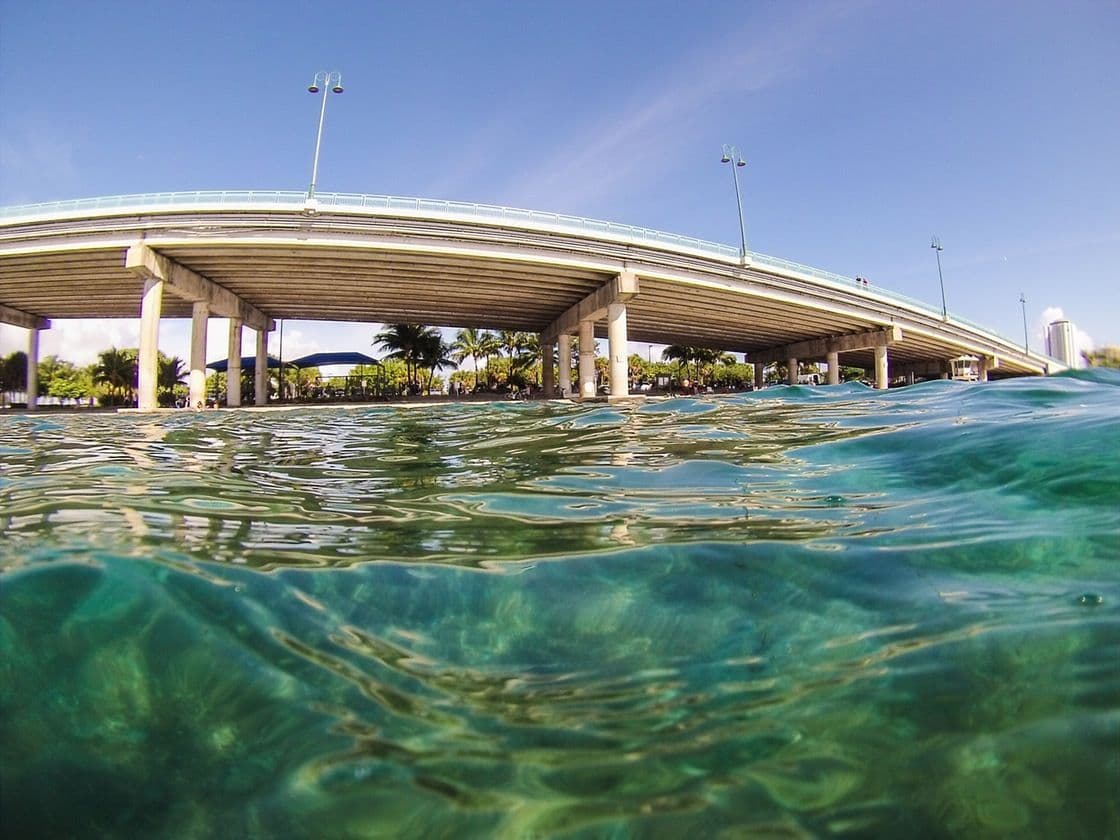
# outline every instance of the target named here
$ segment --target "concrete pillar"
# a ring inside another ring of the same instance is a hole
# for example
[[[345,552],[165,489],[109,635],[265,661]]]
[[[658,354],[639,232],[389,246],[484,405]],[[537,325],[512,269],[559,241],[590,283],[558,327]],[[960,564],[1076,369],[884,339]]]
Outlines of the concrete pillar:
[[[229,322],[228,362],[227,375],[227,407],[239,407],[241,403],[241,366],[242,344],[242,323],[239,319],[231,318]]]
[[[579,394],[581,398],[592,398],[596,395],[595,384],[595,353],[594,322],[590,320],[580,321],[579,334]]]
[[[550,342],[545,342],[542,337],[539,343],[541,351],[542,379],[542,384],[543,396],[546,398],[553,398],[555,389],[554,384],[554,367],[555,363],[554,352],[554,344]]]
[[[787,384],[792,385],[798,384],[798,359],[791,357],[787,361]]]
[[[907,385],[911,385],[915,384],[915,374],[913,370],[908,372],[907,381]]]
[[[205,407],[205,377],[207,329],[209,314],[209,303],[202,301],[196,301],[193,305],[189,379],[190,403],[193,408],[200,408]]]
[[[886,346],[876,346],[874,350],[875,384],[876,389],[886,390],[889,386],[888,367],[888,355]]]
[[[980,356],[977,366],[978,372],[978,381],[983,382],[987,382],[989,378],[988,376],[989,368],[989,361],[988,357]]]
[[[158,378],[158,334],[162,304],[163,280],[155,277],[149,277],[145,282],[141,308],[141,318],[138,357],[138,408],[143,411],[151,411],[158,408],[157,390]]]
[[[839,353],[834,351],[827,354],[828,380],[828,385],[838,385],[840,381]]]
[[[559,389],[562,397],[571,397],[571,375],[572,371],[571,358],[571,335],[563,333],[558,336],[558,349]]]
[[[26,395],[27,399],[27,411],[37,411],[38,386],[38,364],[40,335],[38,329],[30,328],[28,338],[27,365],[26,377],[27,383]]]
[[[625,303],[617,302],[608,305],[608,325],[610,397],[628,397],[628,362],[627,353],[628,349],[627,316]]]
[[[754,388],[757,390],[761,390],[765,385],[765,364],[760,362],[756,362],[753,364],[754,370]]]
[[[261,329],[256,332],[256,342],[254,368],[254,401],[257,406],[267,406],[268,382],[267,351],[267,330]]]

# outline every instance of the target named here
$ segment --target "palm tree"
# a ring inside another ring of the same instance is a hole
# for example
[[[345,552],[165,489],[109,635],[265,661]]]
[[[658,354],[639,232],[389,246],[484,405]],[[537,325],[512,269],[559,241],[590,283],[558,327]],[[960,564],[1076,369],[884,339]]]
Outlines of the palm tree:
[[[176,387],[183,384],[187,374],[184,361],[175,356],[169,358],[160,353],[158,361],[158,369],[157,382],[160,393],[160,403],[170,405],[174,400],[174,391]]]
[[[425,341],[430,341],[431,334],[440,335],[437,330],[418,324],[405,323],[390,325],[375,336],[374,345],[389,351],[387,358],[405,361],[408,381],[410,388],[419,389],[418,373],[419,361]]]
[[[460,365],[466,357],[471,359],[474,370],[474,388],[477,389],[478,383],[478,359],[486,354],[488,347],[488,339],[492,339],[492,335],[485,331],[480,332],[473,327],[459,330],[455,340],[451,347],[453,352],[452,359]]]
[[[695,381],[699,384],[701,380],[701,366],[714,363],[721,359],[722,352],[703,347],[688,345],[669,345],[663,351],[662,358],[668,361],[678,361],[686,371],[689,362],[695,362]]]
[[[501,348],[506,351],[506,355],[510,358],[512,368],[512,360],[515,353],[519,348],[524,334],[518,331],[512,330],[501,330],[498,334],[498,342]]]
[[[137,375],[137,351],[133,349],[119,349],[113,347],[100,353],[94,371],[94,382],[107,386],[111,403],[116,404],[116,396],[122,396],[126,401],[131,402]]]
[[[526,371],[534,367],[542,358],[539,336],[533,333],[521,332],[518,336],[517,348],[518,354],[515,364],[511,359],[511,374],[515,371],[524,379]],[[539,386],[540,382],[535,380],[534,384]]]
[[[500,353],[501,345],[498,336],[490,332],[485,331],[480,351],[486,362],[487,374],[487,381],[489,386],[493,387],[493,380],[489,364],[491,357]]]
[[[454,360],[450,357],[451,349],[443,339],[442,335],[437,329],[432,329],[421,341],[417,358],[417,364],[421,367],[428,369],[427,390],[430,392],[436,369],[445,366],[455,366]]]

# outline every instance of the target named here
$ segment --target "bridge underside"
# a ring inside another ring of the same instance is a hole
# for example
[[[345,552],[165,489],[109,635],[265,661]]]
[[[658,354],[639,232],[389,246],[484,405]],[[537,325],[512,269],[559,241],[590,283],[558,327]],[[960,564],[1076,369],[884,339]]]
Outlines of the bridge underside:
[[[965,325],[950,323],[860,288],[828,287],[798,274],[667,250],[559,233],[455,222],[323,213],[313,218],[257,211],[253,213],[172,213],[2,226],[0,240],[0,313],[47,319],[140,317],[146,278],[125,266],[129,248],[141,242],[155,254],[221,290],[267,318],[380,323],[417,322],[434,326],[521,330],[540,333],[626,271],[636,276],[641,290],[624,303],[629,341],[697,345],[756,355],[808,340],[860,334],[890,326],[901,326],[901,338],[890,345],[891,367],[938,365],[965,352],[990,357],[1003,375],[1045,373],[1045,361],[990,342]],[[197,302],[170,290],[162,299],[162,317],[198,317]],[[846,351],[840,363],[865,368],[876,364],[873,347]],[[607,336],[607,322],[598,320],[594,335]]]

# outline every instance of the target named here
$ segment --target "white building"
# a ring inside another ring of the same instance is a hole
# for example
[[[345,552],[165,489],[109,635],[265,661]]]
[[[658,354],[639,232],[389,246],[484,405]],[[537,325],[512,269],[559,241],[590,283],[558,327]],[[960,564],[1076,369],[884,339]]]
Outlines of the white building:
[[[1048,355],[1064,363],[1071,368],[1079,367],[1079,357],[1077,351],[1074,328],[1071,322],[1067,320],[1058,320],[1049,324],[1047,332]]]

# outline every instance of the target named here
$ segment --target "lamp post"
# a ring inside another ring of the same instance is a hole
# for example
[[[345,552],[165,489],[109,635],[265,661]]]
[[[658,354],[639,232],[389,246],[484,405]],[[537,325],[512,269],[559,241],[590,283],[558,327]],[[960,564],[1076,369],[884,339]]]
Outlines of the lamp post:
[[[338,94],[343,92],[340,73],[334,72],[321,71],[316,73],[308,89],[309,93],[316,94],[322,90],[322,102],[319,120],[313,163],[312,175],[307,197],[307,203],[313,207],[315,200],[315,193],[321,143],[328,93],[332,92]]]
[[[935,250],[936,254],[942,302],[942,310],[943,320],[947,320],[947,310],[944,285],[940,259],[940,253],[943,249],[938,236],[931,237],[931,248]]]
[[[735,146],[723,143],[721,163],[732,163],[733,179],[738,210],[741,242],[740,262],[745,265],[747,257],[747,248],[743,210],[737,170],[746,165]]]
[[[1027,323],[1026,306],[1026,301],[1025,294],[1021,292],[1019,300],[1022,306],[1022,311],[1024,331],[1024,347],[1025,353],[1029,353],[1029,336]]]

